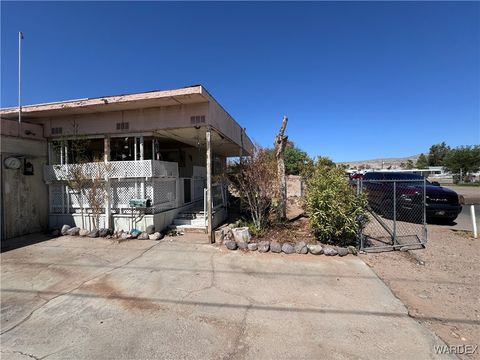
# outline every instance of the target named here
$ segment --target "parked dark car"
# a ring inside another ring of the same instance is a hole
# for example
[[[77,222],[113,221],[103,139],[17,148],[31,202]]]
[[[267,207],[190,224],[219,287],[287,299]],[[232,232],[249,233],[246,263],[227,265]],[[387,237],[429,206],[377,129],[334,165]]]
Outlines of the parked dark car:
[[[396,215],[398,219],[412,220],[416,222],[422,221],[423,215],[424,180],[423,176],[411,173],[393,172],[368,172],[363,177],[363,188],[367,193],[369,204],[373,210],[388,218],[392,218],[394,209],[394,185],[396,190]],[[427,222],[433,222],[439,220],[447,222],[453,222],[461,211],[462,207],[460,204],[458,194],[453,190],[442,187],[437,183],[431,183],[425,179],[425,200],[426,218]]]

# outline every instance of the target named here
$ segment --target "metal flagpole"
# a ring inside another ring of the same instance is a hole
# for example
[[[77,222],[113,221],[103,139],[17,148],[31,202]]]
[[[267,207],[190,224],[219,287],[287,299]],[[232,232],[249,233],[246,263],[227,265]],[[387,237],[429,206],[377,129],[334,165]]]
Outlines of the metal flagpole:
[[[23,33],[19,31],[18,36],[18,119],[19,125],[21,122],[21,72],[21,46],[23,37]]]

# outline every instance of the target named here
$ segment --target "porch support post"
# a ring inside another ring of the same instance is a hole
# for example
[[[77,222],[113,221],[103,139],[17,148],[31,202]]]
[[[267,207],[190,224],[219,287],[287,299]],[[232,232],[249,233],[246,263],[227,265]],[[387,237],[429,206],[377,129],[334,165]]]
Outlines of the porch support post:
[[[105,190],[106,194],[104,204],[105,202],[105,228],[110,229],[111,206],[110,201],[110,177],[108,172],[109,171],[105,171]],[[110,137],[106,135],[104,138],[104,162],[106,166],[106,170],[108,169],[108,163],[110,160]]]
[[[207,189],[206,195],[207,197],[206,201],[207,205],[207,232],[210,243],[214,242],[213,232],[212,225],[212,162],[211,139],[211,128],[207,126],[206,135],[206,155]]]
[[[140,136],[139,141],[139,156],[141,161],[145,160],[144,159],[144,137],[142,136]],[[145,198],[145,178],[143,178],[140,185],[140,190],[141,198]]]

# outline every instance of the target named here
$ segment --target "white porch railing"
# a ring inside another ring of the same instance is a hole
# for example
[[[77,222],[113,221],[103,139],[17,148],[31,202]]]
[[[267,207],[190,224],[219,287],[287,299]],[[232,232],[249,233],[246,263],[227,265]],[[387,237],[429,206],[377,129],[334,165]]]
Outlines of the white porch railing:
[[[148,180],[123,179],[121,180],[115,180],[111,182],[106,196],[110,201],[110,206],[113,212],[119,213],[123,209],[130,209],[129,201],[134,198],[147,198],[152,201],[152,205],[148,212],[157,212],[175,208],[177,199],[177,178],[152,178]],[[62,183],[57,182],[49,184],[50,213],[55,214],[61,214],[80,213],[82,206],[88,214],[90,210],[89,199],[85,194],[75,192]],[[105,206],[105,199],[101,199],[101,206]]]
[[[88,177],[107,177],[112,179],[135,178],[166,177],[170,177],[174,178],[178,177],[178,164],[175,162],[170,162],[154,160],[138,160],[136,161],[115,161],[109,162],[107,167],[103,162],[94,162],[81,164],[49,165],[44,166],[44,181],[49,182],[67,180],[71,179],[71,174],[78,170]]]

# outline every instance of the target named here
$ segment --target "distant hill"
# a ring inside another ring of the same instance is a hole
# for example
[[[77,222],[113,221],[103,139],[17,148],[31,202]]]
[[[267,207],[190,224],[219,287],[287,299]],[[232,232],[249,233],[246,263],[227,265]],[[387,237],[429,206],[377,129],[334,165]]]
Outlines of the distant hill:
[[[392,168],[400,168],[400,163],[406,163],[409,159],[415,164],[420,154],[412,155],[413,156],[394,158],[382,158],[367,160],[350,161],[342,162],[337,163],[342,164],[348,165],[351,167],[358,167],[362,166],[363,167],[376,169],[387,168],[391,167]]]

